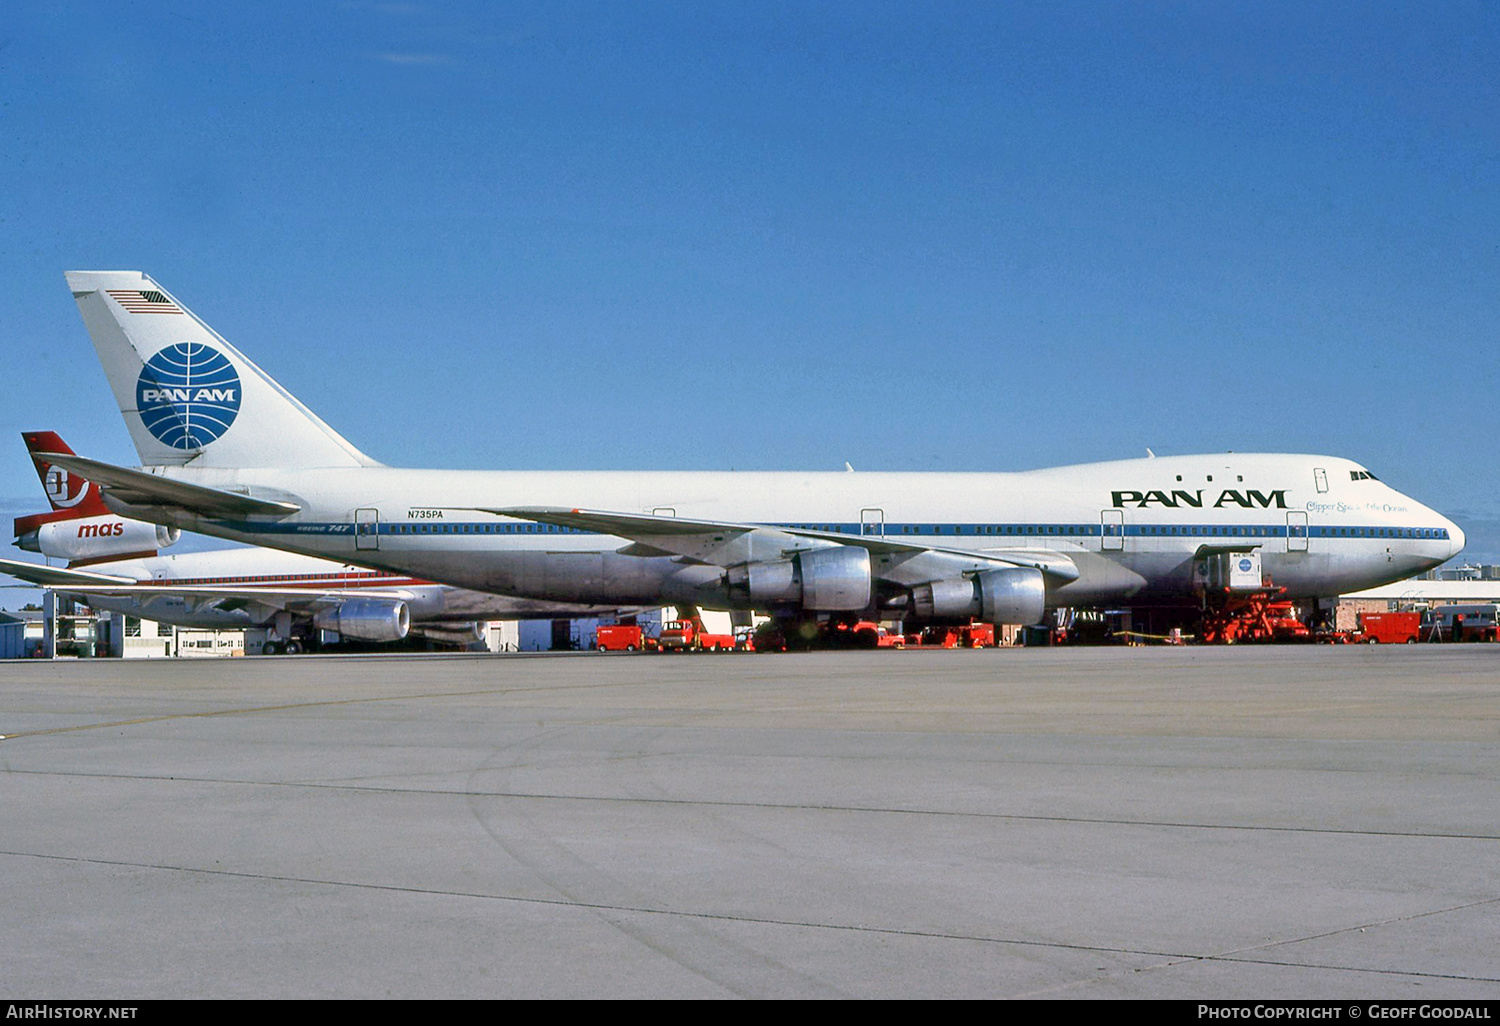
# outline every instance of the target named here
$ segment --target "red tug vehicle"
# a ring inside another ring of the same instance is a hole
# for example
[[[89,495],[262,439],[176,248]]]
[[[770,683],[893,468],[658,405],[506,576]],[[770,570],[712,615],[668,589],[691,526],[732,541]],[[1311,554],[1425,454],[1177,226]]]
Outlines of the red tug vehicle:
[[[745,650],[748,646],[748,638],[739,644],[735,635],[710,633],[705,628],[701,617],[693,616],[686,619],[670,621],[664,626],[657,640],[659,651],[667,652],[707,651],[711,652]]]

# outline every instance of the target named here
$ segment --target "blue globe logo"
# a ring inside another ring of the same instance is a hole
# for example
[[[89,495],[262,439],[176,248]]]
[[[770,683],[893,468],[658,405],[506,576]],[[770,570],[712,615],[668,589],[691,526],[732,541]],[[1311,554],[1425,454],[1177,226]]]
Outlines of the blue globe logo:
[[[242,393],[240,378],[232,363],[224,354],[204,343],[180,342],[160,350],[146,362],[139,376],[136,393],[137,408],[147,429],[162,443],[178,449],[200,449],[219,439],[235,420],[240,408]]]

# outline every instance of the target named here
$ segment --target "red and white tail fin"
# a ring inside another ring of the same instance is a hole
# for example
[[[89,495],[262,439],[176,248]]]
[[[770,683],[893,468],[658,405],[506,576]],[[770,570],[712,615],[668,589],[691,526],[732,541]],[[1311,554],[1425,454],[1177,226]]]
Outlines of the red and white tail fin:
[[[178,541],[179,529],[127,519],[111,512],[103,501],[98,485],[41,458],[39,454],[72,455],[72,449],[54,431],[22,432],[52,510],[14,519],[15,544],[24,550],[39,552],[50,558],[68,559],[70,566],[157,555],[157,551]]]
[[[63,468],[54,466],[39,457],[39,453],[73,454],[73,450],[55,432],[45,431],[22,432],[22,437],[30,454],[46,495],[54,512],[66,512],[72,518],[109,514],[97,485]]]

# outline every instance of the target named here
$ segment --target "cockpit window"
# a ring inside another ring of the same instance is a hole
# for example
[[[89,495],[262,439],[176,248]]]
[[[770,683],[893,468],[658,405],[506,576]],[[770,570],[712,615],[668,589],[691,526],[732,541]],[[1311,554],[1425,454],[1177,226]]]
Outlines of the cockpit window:
[[[1355,471],[1351,470],[1350,475],[1352,481],[1369,480],[1380,480],[1370,472],[1362,470]]]

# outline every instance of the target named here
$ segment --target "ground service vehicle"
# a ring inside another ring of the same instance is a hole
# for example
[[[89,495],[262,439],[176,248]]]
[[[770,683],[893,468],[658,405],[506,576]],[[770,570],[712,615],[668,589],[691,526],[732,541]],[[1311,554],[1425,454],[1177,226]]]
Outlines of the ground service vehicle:
[[[1313,641],[1312,632],[1302,620],[1294,603],[1282,597],[1283,588],[1272,592],[1261,592],[1239,597],[1224,606],[1206,612],[1202,622],[1200,640],[1208,644],[1232,644],[1238,642]]]
[[[1421,614],[1417,612],[1371,613],[1366,612],[1359,615],[1359,631],[1352,640],[1362,643],[1375,644],[1416,644],[1421,632]]]
[[[669,621],[662,630],[657,640],[660,651],[707,651],[712,652],[736,650],[736,640],[734,634],[720,634],[707,632],[700,617],[691,619]]]
[[[966,625],[929,627],[906,637],[906,644],[913,647],[944,648],[971,648],[994,647],[996,643],[994,625],[982,623],[972,623]]]
[[[602,625],[597,628],[595,646],[596,651],[651,651],[657,648],[656,640],[646,635],[640,625]]]
[[[1447,641],[1497,641],[1497,625],[1500,621],[1500,603],[1466,603],[1439,606],[1428,611],[1424,618],[1422,636],[1430,640],[1440,639]]]

